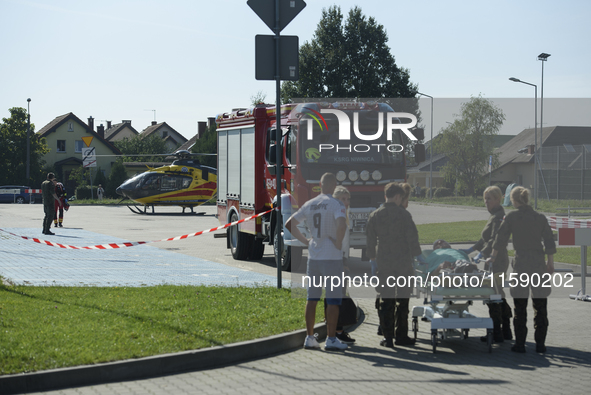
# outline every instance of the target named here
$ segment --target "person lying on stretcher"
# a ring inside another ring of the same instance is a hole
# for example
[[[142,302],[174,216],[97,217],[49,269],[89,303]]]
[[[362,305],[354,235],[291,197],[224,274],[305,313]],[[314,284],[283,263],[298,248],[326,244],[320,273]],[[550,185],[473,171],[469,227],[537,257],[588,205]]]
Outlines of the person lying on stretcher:
[[[479,271],[476,265],[470,262],[470,258],[464,251],[454,249],[444,240],[440,239],[434,242],[432,251],[427,258],[417,257],[420,262],[427,265],[426,271],[436,276],[442,272],[453,273],[473,273]]]

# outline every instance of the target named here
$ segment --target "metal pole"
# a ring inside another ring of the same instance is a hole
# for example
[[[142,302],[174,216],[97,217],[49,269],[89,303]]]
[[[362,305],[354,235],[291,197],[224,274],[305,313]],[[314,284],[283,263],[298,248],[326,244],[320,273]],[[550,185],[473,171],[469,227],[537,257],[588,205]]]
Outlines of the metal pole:
[[[27,131],[26,152],[26,175],[27,185],[31,184],[30,183],[30,103],[31,99],[29,97],[27,100],[27,107],[28,105],[27,112]]]
[[[282,147],[281,112],[280,85],[280,29],[279,0],[275,0],[275,69],[276,91],[276,148],[276,183],[277,211],[276,216],[277,220],[275,229],[278,235],[277,240],[277,254],[276,258],[277,268],[277,289],[282,288],[282,263],[281,259],[283,254],[283,240],[281,235],[283,224],[281,210],[281,184],[283,167],[282,158],[283,151]]]
[[[417,94],[431,98],[431,130],[430,151],[430,171],[429,192],[429,198],[432,199],[432,195],[433,167],[433,106],[434,108],[433,99],[434,99],[432,96],[417,92]]]
[[[581,246],[581,296],[585,297],[586,293],[586,285],[587,263],[587,246]]]
[[[551,54],[544,53],[540,53],[542,54],[538,55],[538,60],[542,61],[542,66],[541,89],[541,115],[540,126],[541,124],[540,133],[540,158],[543,164],[543,159],[542,155],[543,151],[543,98],[544,76],[544,63],[550,55]],[[549,200],[549,196],[547,196],[548,198]]]
[[[538,210],[537,209],[537,198],[538,192],[537,183],[538,163],[537,140],[537,85],[523,81],[512,76],[509,80],[529,85],[535,87],[535,128],[534,161],[534,193],[535,197],[534,204],[534,209]]]
[[[535,89],[535,146],[534,153],[535,157],[534,166],[535,167],[534,172],[534,188],[535,190],[534,209],[537,210],[538,194],[538,164],[537,139],[537,85],[534,85]]]

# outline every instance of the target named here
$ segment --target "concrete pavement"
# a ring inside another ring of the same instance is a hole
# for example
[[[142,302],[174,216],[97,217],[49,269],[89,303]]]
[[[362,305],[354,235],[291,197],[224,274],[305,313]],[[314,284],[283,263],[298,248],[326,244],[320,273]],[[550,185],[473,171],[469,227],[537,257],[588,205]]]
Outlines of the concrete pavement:
[[[533,351],[533,311],[529,310],[528,353],[516,354],[510,351],[511,341],[494,345],[491,355],[479,338],[485,331],[473,330],[467,340],[452,339],[440,342],[436,355],[432,353],[429,324],[420,322],[417,347],[388,349],[378,346],[380,338],[376,334],[378,319],[371,299],[357,299],[364,314],[364,322],[351,333],[358,342],[344,353],[301,350],[279,354],[271,357],[219,368],[154,378],[46,392],[52,394],[129,394],[260,393],[462,393],[497,394],[503,392],[588,394],[591,387],[591,338],[586,334],[591,324],[591,304],[567,299],[568,290],[556,289],[549,301],[550,328],[547,340],[548,351],[544,356]],[[125,207],[74,207],[66,214],[64,235],[76,229],[132,241],[155,240],[210,228],[218,225],[210,212],[204,217],[183,217],[171,216],[141,217],[127,212]],[[214,239],[211,235],[207,238],[152,244],[151,247],[205,260],[260,274],[274,275],[276,269],[270,264],[271,255],[266,255],[263,263],[234,262],[225,247],[225,239]],[[0,205],[0,228],[40,229],[43,211],[41,205]],[[456,220],[486,219],[487,212],[463,208],[461,213],[454,210],[450,216]],[[422,216],[429,216],[429,208],[411,206],[411,212],[418,224]],[[6,240],[0,236],[0,268],[11,256],[4,248]],[[487,307],[475,302],[470,311],[479,316],[487,316]],[[435,210],[443,217],[446,210],[439,207]],[[419,305],[421,300],[413,299],[411,305]]]

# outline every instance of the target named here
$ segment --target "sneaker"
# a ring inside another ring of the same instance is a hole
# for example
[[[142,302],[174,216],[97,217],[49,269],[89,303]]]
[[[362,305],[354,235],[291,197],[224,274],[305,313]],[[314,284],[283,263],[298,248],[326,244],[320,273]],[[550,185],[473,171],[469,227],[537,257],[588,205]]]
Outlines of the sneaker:
[[[336,335],[337,339],[338,339],[343,343],[347,344],[351,344],[355,343],[355,339],[351,338],[349,334],[347,332],[343,331],[344,332],[338,333]]]
[[[320,349],[320,345],[317,340],[316,337],[312,336],[307,336],[305,340],[304,347],[304,349]]]
[[[414,346],[416,342],[416,340],[407,336],[400,339],[397,338],[395,342],[395,345],[400,346]]]
[[[325,350],[330,351],[343,351],[347,349],[348,345],[344,343],[341,342],[338,338],[334,338],[334,340],[333,340],[329,338],[326,341],[325,346]]]

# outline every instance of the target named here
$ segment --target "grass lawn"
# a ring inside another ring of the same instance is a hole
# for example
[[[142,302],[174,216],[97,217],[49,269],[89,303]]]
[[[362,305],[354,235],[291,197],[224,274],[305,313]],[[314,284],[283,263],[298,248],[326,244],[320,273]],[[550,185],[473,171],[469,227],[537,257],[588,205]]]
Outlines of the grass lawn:
[[[438,239],[443,239],[451,243],[470,243],[478,241],[482,230],[486,223],[485,219],[482,221],[469,221],[448,223],[432,224],[416,225],[419,232],[419,240],[421,244],[431,244]],[[557,247],[557,253],[554,257],[555,262],[575,264],[580,265],[580,247]],[[591,267],[591,249],[587,249],[587,265]],[[512,250],[508,252],[512,257],[515,253]]]
[[[272,287],[250,288],[244,287],[164,286],[136,288],[70,287],[35,287],[0,285],[0,374],[11,374],[120,360],[208,347],[254,339],[304,328],[304,311],[305,299],[292,297],[289,289],[277,289]],[[323,320],[322,303],[318,304],[317,321]]]

